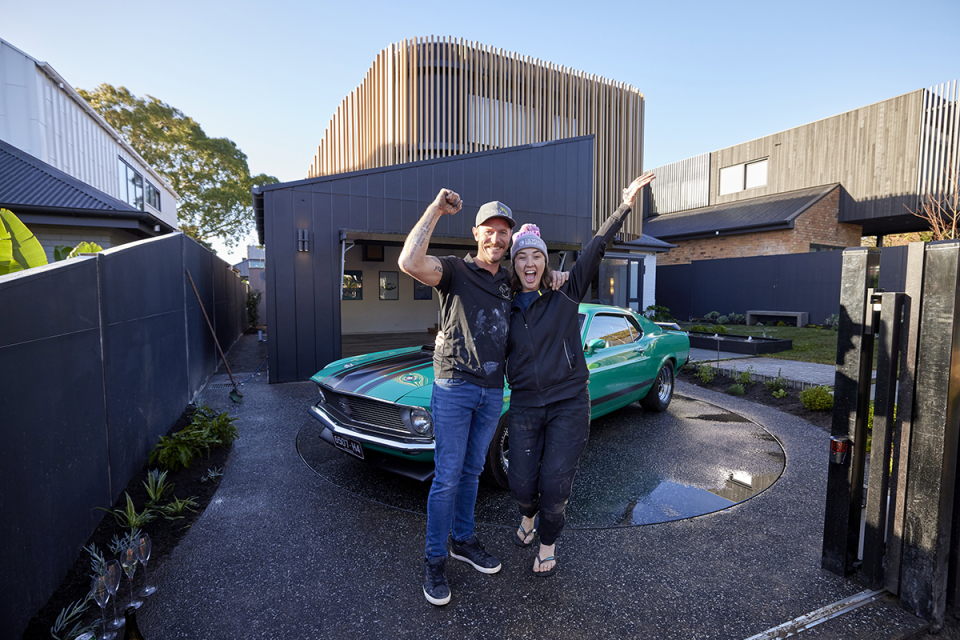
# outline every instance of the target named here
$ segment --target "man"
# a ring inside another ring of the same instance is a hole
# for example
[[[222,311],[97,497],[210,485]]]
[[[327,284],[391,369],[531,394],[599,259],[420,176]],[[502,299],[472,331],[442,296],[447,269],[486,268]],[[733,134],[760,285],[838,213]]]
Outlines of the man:
[[[441,216],[456,214],[463,206],[458,194],[443,188],[407,237],[398,262],[401,271],[438,290],[441,307],[441,329],[445,339],[434,355],[435,380],[431,404],[435,428],[435,475],[428,499],[423,591],[427,601],[437,606],[449,603],[450,593],[445,574],[448,535],[451,530],[450,555],[484,573],[495,574],[502,568],[499,560],[484,550],[474,533],[474,514],[479,475],[502,409],[505,352],[512,295],[506,269],[499,264],[507,251],[515,223],[510,208],[499,202],[486,203],[478,212],[473,233],[478,244],[476,255],[435,257],[426,254],[431,235]]]

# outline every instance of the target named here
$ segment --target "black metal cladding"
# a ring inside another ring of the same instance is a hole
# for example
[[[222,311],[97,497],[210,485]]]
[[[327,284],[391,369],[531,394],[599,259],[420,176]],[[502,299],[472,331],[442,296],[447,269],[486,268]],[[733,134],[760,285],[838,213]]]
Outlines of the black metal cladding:
[[[563,140],[266,186],[255,191],[253,200],[260,240],[269,247],[270,257],[266,264],[268,345],[270,383],[307,379],[328,363],[340,357],[341,330],[340,309],[341,230],[394,234],[400,243],[442,187],[458,191],[466,205],[456,216],[444,216],[438,223],[433,237],[473,238],[472,229],[479,206],[491,200],[507,201],[520,223],[537,223],[546,242],[584,243],[592,236],[593,168],[593,135]],[[301,253],[296,247],[297,229],[307,229],[311,250]]]
[[[0,277],[0,296],[4,311],[0,317],[0,430],[5,444],[0,450],[0,477],[5,512],[0,524],[0,582],[22,585],[0,598],[0,620],[20,630],[56,589],[103,514],[94,508],[111,506],[134,473],[141,468],[158,437],[166,433],[218,364],[214,343],[183,269],[190,269],[206,309],[217,322],[225,351],[241,333],[245,314],[245,290],[226,263],[180,233],[117,247],[96,255]]]

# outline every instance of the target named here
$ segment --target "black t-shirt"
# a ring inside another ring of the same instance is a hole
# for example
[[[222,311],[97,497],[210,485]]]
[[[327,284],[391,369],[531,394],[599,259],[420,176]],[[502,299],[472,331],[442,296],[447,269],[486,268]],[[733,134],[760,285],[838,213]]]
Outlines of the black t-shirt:
[[[439,294],[441,310],[441,329],[444,335],[444,343],[434,356],[435,377],[463,379],[483,387],[502,387],[504,383],[504,366],[512,295],[508,280],[508,271],[502,266],[495,275],[475,263],[472,254],[463,259],[455,256],[438,257],[444,267],[440,283],[435,287]]]

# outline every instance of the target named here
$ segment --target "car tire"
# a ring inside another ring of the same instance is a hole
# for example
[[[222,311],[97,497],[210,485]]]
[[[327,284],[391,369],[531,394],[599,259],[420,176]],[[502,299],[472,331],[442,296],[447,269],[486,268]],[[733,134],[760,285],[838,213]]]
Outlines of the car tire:
[[[661,368],[653,384],[645,397],[640,400],[640,403],[643,408],[650,411],[661,412],[665,411],[671,402],[674,388],[674,367],[672,362],[668,360]]]
[[[505,412],[501,417],[487,453],[485,466],[482,476],[486,481],[503,489],[509,489],[508,470],[508,459],[509,445],[507,425],[507,415]]]

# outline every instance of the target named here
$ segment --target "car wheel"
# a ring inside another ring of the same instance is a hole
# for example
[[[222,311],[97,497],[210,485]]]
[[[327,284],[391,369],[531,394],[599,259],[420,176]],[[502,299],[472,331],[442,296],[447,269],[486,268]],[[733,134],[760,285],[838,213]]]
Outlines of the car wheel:
[[[507,414],[503,414],[500,419],[495,433],[487,453],[485,467],[482,475],[485,480],[503,489],[509,489],[508,470],[509,463],[508,459],[509,449],[509,442],[507,424]]]
[[[662,412],[667,409],[672,399],[674,384],[674,368],[671,361],[667,361],[661,368],[653,384],[645,397],[640,400],[641,407],[651,411]]]

